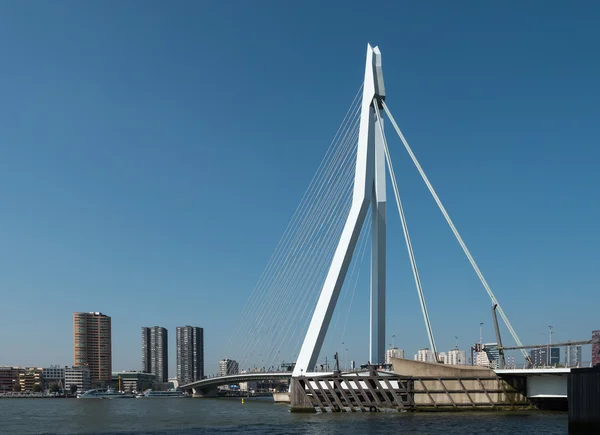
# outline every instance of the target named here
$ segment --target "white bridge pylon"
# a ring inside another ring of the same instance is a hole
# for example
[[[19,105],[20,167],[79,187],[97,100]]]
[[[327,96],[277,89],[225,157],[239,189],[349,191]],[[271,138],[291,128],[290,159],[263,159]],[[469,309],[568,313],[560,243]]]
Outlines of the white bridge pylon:
[[[436,360],[438,356],[405,217],[383,128],[382,108],[388,117],[460,245],[511,334],[518,346],[522,346],[521,342],[466,246],[386,105],[382,69],[381,54],[378,48],[368,45],[367,51],[356,159],[354,187],[351,206],[342,232],[293,371],[293,377],[301,376],[314,370],[341,290],[370,205],[372,212],[371,296],[370,301],[370,340],[369,363],[379,364],[384,362],[385,346],[386,277],[386,160],[388,166],[408,252],[430,345]],[[523,355],[527,358],[526,352],[522,350]]]
[[[372,207],[372,214],[371,309],[370,360],[375,363],[383,362],[385,350],[385,301],[386,279],[386,247],[385,243],[386,229],[385,155],[381,136],[375,134],[381,120],[376,118],[373,101],[382,101],[385,97],[385,92],[381,67],[381,53],[377,47],[373,48],[369,44],[367,53],[358,140],[353,198],[350,210],[321,292],[294,369],[294,376],[299,376],[314,369],[348,269],[370,204]]]

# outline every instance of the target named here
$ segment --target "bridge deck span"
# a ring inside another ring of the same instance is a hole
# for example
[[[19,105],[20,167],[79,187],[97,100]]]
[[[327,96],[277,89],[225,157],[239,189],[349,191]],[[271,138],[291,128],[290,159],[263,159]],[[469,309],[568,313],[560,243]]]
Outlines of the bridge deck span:
[[[208,378],[204,379],[180,386],[180,389],[185,390],[199,389],[204,390],[226,385],[236,384],[244,382],[275,380],[286,380],[291,378],[293,372],[258,372],[254,373],[248,373]]]

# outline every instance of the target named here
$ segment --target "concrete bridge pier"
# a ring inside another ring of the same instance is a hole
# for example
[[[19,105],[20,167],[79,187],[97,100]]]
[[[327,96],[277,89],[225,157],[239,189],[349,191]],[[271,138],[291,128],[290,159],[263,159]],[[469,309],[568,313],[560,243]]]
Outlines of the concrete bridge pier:
[[[191,397],[198,398],[214,398],[218,397],[218,389],[215,385],[215,387],[201,388],[198,387],[192,388],[193,396]]]
[[[312,413],[316,412],[314,405],[311,403],[310,399],[307,398],[305,390],[305,381],[304,377],[299,377],[297,378],[291,378],[290,383],[290,403],[292,412],[305,412]]]

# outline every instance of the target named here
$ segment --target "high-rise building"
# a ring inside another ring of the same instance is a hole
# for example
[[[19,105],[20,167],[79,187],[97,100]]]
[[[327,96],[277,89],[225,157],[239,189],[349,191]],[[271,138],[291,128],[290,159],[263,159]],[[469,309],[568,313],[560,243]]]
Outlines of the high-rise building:
[[[74,343],[73,360],[73,365],[77,367],[88,367],[90,372],[91,382],[93,387],[102,387],[109,386],[112,378],[111,324],[111,318],[99,312],[91,312],[89,313],[77,312],[73,314],[73,339]]]
[[[548,347],[542,347],[540,348],[530,350],[530,356],[535,367],[536,366],[557,366],[560,362],[560,348],[556,347],[550,347],[550,356],[548,359]]]
[[[570,345],[565,348],[565,367],[579,367],[582,362],[582,346],[580,345],[572,346]]]
[[[404,358],[404,351],[405,350],[394,347],[387,349],[385,355],[385,363],[388,364],[392,364],[392,358]]]
[[[142,372],[154,374],[157,382],[167,382],[168,378],[168,335],[167,330],[163,327],[156,326],[152,327],[142,327]]]
[[[188,326],[176,327],[176,343],[177,377],[179,384],[184,385],[204,378],[204,351],[203,328]]]
[[[600,364],[600,330],[596,330],[592,332],[592,366],[594,366],[598,364]]]
[[[454,365],[466,365],[467,361],[466,356],[466,351],[457,349],[453,349],[446,353],[446,359],[445,364]]]
[[[490,361],[488,357],[488,354],[484,351],[480,351],[482,352],[475,352],[474,361],[474,365],[486,367],[490,367]]]
[[[237,361],[228,359],[224,359],[220,361],[219,362],[219,372],[220,376],[232,375],[240,373],[239,372],[239,365]]]
[[[500,368],[500,354],[499,349],[497,343],[487,343],[483,345],[483,350],[487,357],[488,363],[487,367],[494,369]]]
[[[420,361],[423,362],[429,362],[433,363],[435,362],[435,358],[433,353],[430,349],[426,348],[418,350],[417,354],[414,355],[414,360]]]

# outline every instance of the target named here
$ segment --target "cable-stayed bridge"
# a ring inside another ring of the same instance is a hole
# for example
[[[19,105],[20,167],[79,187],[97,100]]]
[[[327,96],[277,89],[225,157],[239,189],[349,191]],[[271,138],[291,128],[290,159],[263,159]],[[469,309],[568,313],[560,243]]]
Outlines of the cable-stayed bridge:
[[[387,221],[388,217],[386,184],[389,177],[424,323],[430,347],[436,361],[439,356],[415,254],[386,136],[386,129],[398,137],[491,301],[494,315],[498,313],[515,344],[528,362],[529,356],[496,296],[490,287],[416,156],[403,134],[386,102],[381,53],[377,47],[368,46],[364,79],[326,153],[250,296],[227,345],[228,352],[245,372],[235,376],[237,382],[259,379],[303,378],[331,372],[329,362],[320,355],[324,346],[341,350],[341,361],[344,361],[344,340],[353,303],[358,292],[363,291],[360,284],[361,266],[367,256],[370,263],[369,325],[368,365],[381,365],[385,361]],[[405,385],[401,378],[378,380],[372,371],[368,381],[398,392],[398,398],[403,397]],[[183,388],[207,389],[233,382],[233,377],[198,381]],[[277,367],[282,360],[295,361],[293,373],[279,371]],[[496,330],[501,359],[500,366],[504,368],[503,349],[498,326]],[[301,389],[308,391],[311,387],[309,381]],[[340,357],[336,352],[336,362],[339,368]]]

